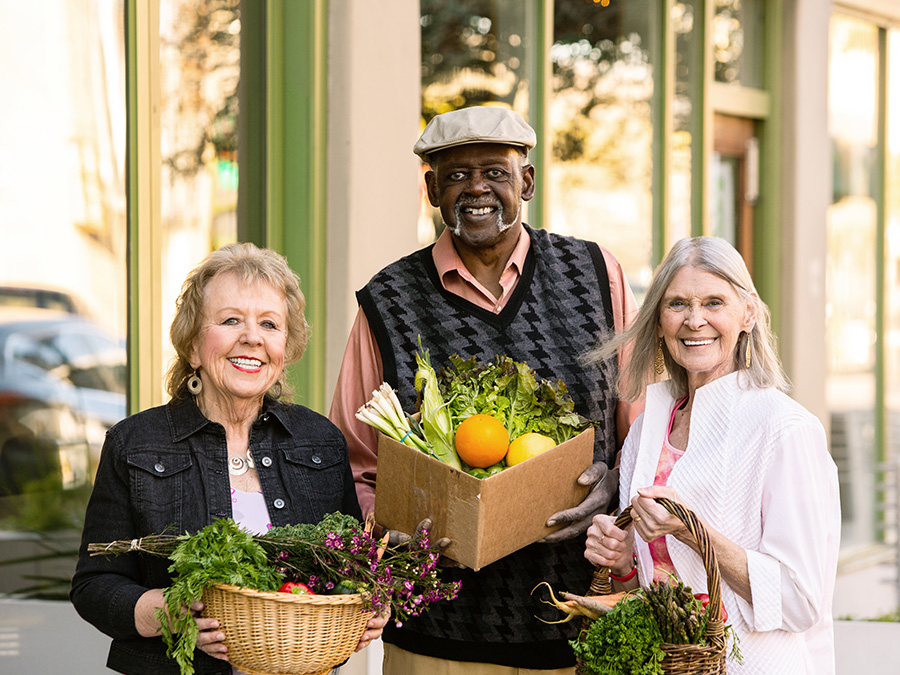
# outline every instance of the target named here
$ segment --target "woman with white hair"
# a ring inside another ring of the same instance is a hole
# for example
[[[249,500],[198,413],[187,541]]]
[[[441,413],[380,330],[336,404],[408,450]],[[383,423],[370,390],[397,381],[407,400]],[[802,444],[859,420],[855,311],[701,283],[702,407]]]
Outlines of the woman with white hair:
[[[597,350],[596,357],[605,359],[625,345],[633,351],[630,362],[619,378],[620,395],[630,401],[646,395],[645,413],[634,422],[621,452],[620,507],[632,506],[633,523],[623,530],[616,527],[612,516],[596,516],[588,532],[585,556],[595,564],[610,567],[612,577],[623,589],[677,576],[696,593],[706,592],[706,572],[696,544],[682,522],[654,500],[663,496],[695,512],[708,530],[719,564],[724,608],[739,639],[744,662],[728,661],[729,674],[834,674],[834,653],[831,609],[840,533],[840,513],[836,467],[829,454],[821,421],[785,394],[787,386],[770,331],[768,308],[760,299],[740,254],[722,238],[700,237],[678,241],[657,270],[637,318],[629,331]]]

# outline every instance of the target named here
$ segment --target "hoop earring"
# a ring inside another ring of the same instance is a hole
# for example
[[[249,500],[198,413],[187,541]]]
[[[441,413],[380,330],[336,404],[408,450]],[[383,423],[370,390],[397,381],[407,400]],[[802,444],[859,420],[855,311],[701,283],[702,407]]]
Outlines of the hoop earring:
[[[747,344],[746,348],[745,361],[745,366],[748,370],[751,366],[751,340],[750,335],[748,332]]]
[[[203,387],[202,382],[198,375],[196,369],[187,379],[187,383],[186,385],[188,390],[191,394],[196,396],[201,392]]]
[[[660,376],[665,370],[665,361],[663,352],[662,347],[662,338],[659,338],[658,347],[655,358],[654,364],[655,372]]]

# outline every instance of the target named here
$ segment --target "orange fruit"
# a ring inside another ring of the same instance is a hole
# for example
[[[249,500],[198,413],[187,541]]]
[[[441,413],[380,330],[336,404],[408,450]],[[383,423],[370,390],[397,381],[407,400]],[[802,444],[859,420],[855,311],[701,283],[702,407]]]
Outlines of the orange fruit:
[[[500,462],[506,454],[509,443],[508,434],[504,425],[495,417],[485,414],[474,414],[460,423],[456,431],[454,441],[456,450],[461,460],[471,467],[476,468],[485,468]]]
[[[513,466],[544,452],[556,446],[556,442],[551,437],[534,432],[529,432],[518,437],[510,443],[506,457],[507,466]]]

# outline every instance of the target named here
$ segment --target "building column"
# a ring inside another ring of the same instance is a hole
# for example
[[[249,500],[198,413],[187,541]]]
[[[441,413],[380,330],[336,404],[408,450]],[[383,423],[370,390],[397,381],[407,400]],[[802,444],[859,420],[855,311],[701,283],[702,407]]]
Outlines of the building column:
[[[831,194],[831,148],[828,129],[827,76],[830,5],[819,0],[797,0],[784,3],[784,64],[782,88],[782,174],[784,178],[781,213],[782,277],[782,305],[779,348],[787,373],[793,383],[792,396],[821,419],[828,429],[828,412],[826,396],[827,357],[825,332],[826,326],[825,268],[827,251],[826,216]]]
[[[420,132],[420,37],[418,0],[393,0],[387,3],[375,3],[364,0],[331,0],[329,12],[329,70],[327,238],[327,326],[313,326],[313,339],[326,341],[326,399],[329,404],[349,331],[357,310],[355,294],[378,269],[418,248],[417,232],[419,159],[411,152]]]

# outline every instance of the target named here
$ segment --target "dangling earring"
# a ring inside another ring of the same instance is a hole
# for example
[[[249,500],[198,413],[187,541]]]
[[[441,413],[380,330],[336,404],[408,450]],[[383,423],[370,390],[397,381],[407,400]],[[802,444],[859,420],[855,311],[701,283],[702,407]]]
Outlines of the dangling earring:
[[[187,379],[187,383],[186,385],[188,390],[191,394],[196,396],[201,392],[203,387],[202,382],[198,375],[196,369]]]
[[[665,368],[665,363],[664,356],[662,348],[663,343],[662,338],[659,338],[658,347],[655,358],[654,365],[656,373],[660,375],[664,372]]]
[[[751,366],[751,338],[749,332],[747,335],[747,341],[745,359],[745,366],[748,370]]]

